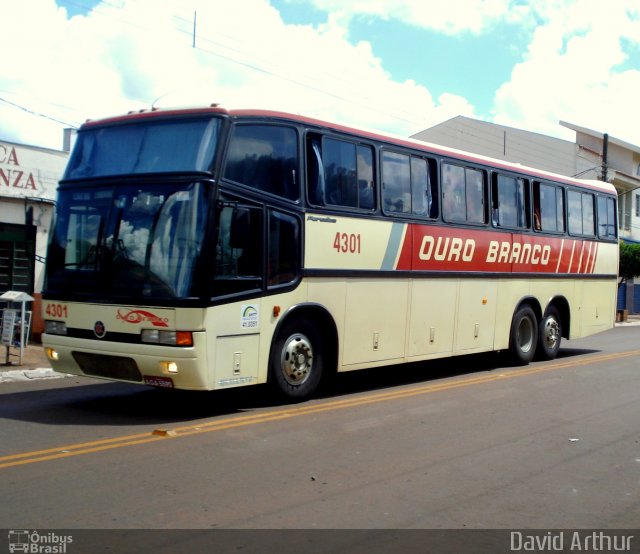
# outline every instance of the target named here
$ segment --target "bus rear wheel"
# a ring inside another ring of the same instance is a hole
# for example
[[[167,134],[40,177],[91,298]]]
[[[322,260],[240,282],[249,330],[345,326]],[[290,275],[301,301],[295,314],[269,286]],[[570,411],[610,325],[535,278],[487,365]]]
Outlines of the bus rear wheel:
[[[538,341],[538,325],[535,313],[529,305],[522,305],[516,312],[511,323],[509,350],[511,357],[516,364],[521,365],[525,365],[531,362],[535,354]]]
[[[308,319],[297,319],[286,323],[279,333],[271,351],[270,368],[270,378],[279,393],[291,400],[304,400],[311,396],[317,388],[321,380],[323,367],[322,338]]]
[[[562,332],[560,316],[558,310],[554,307],[550,305],[545,316],[540,322],[538,334],[538,342],[536,354],[536,358],[542,360],[551,360],[556,358],[561,345]]]

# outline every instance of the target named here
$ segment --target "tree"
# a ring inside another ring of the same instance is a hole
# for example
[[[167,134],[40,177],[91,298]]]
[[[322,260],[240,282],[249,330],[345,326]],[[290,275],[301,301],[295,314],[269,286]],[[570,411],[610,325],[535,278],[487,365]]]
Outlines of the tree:
[[[640,276],[640,244],[627,243],[620,241],[619,260],[619,272],[620,284],[637,276]]]

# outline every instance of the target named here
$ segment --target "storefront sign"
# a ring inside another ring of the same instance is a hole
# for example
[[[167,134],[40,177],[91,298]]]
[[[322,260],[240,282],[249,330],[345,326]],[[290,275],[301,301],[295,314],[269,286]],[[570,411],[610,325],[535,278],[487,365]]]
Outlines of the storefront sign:
[[[61,176],[68,157],[67,153],[52,151],[0,142],[0,196],[33,197],[39,197],[54,200],[57,182]]]

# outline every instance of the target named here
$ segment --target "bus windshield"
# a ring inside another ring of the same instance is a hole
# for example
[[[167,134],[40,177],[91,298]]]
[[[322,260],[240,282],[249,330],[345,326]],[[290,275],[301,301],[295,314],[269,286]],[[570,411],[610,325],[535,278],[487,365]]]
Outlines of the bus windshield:
[[[205,185],[201,183],[173,183],[151,185],[119,184],[115,186],[60,190],[58,199],[57,218],[47,264],[47,287],[70,295],[81,294],[107,298],[140,297],[159,299],[173,299],[193,296],[192,286],[195,263],[200,252],[205,226]]]
[[[130,123],[110,126],[87,127],[79,132],[75,145],[64,176],[64,180],[132,174],[195,171],[203,172],[209,170],[212,163],[220,122],[218,118],[168,120]]]

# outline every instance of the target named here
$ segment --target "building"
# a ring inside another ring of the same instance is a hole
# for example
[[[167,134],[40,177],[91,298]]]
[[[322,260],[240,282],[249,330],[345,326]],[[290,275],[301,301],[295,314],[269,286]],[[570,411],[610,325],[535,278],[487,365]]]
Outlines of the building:
[[[40,313],[40,295],[43,286],[45,257],[54,210],[57,184],[63,173],[69,155],[69,151],[59,151],[0,140],[0,294],[10,290],[25,292],[37,299],[29,308],[33,310],[32,331],[36,338],[43,331]]]
[[[603,133],[562,121],[560,125],[576,132],[575,142],[568,141],[536,133],[461,116],[459,116],[417,133],[412,138],[446,146],[549,171],[576,178],[605,180],[613,184],[618,192],[618,217],[619,235],[622,240],[640,243],[640,147],[628,143]],[[629,283],[627,288],[623,287],[619,290],[618,307],[636,313],[640,312],[640,284]]]
[[[622,239],[634,242],[640,242],[640,147],[631,144],[599,132],[569,123],[560,121],[561,125],[576,132],[576,145],[579,149],[579,156],[591,160],[601,168],[600,173],[597,178],[610,182],[615,186],[618,192],[619,223],[620,235]]]
[[[619,197],[619,222],[620,238],[640,243],[640,146],[636,146],[599,132],[561,121],[560,125],[576,132],[576,141],[572,142],[532,132],[465,117],[459,116],[417,133],[412,138],[471,152],[577,178],[606,180],[616,187]]]

